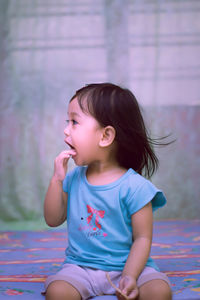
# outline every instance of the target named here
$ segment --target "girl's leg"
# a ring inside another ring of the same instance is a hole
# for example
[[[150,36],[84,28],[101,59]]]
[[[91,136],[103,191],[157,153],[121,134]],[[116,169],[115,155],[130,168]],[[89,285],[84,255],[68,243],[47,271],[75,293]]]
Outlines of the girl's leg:
[[[57,281],[53,281],[48,287],[46,293],[46,300],[68,300],[66,299],[75,300],[81,300],[81,296],[77,289],[75,288],[70,284],[64,281],[60,280],[55,280]]]
[[[170,288],[168,284],[163,280],[158,279],[154,279],[143,284],[139,289],[139,296],[138,300],[171,300],[172,298],[172,293]]]

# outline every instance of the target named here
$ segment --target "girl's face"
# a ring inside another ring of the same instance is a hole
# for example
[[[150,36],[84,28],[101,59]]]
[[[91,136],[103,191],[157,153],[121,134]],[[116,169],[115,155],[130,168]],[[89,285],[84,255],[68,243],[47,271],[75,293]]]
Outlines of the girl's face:
[[[101,138],[103,128],[99,124],[91,115],[83,112],[80,107],[77,98],[74,98],[70,103],[68,109],[68,124],[64,131],[65,137],[65,143],[69,145],[73,149],[74,149],[77,154],[72,157],[77,165],[88,165],[92,163],[100,160],[100,151],[99,142]]]

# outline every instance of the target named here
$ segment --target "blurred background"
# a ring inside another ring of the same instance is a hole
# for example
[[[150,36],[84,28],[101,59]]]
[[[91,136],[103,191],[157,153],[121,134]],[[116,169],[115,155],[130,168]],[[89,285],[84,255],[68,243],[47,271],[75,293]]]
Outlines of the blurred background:
[[[68,101],[77,89],[89,83],[109,81],[130,88],[143,108],[146,121],[154,137],[170,134],[176,142],[167,147],[156,149],[160,162],[160,168],[152,180],[167,196],[168,204],[154,215],[158,219],[194,219],[200,217],[200,1],[196,0],[37,0],[0,0],[0,7],[0,212],[0,229],[34,229],[45,228],[43,217],[43,203],[48,184],[53,171],[53,164],[55,156],[66,147],[63,140]],[[74,168],[71,161],[70,168]]]

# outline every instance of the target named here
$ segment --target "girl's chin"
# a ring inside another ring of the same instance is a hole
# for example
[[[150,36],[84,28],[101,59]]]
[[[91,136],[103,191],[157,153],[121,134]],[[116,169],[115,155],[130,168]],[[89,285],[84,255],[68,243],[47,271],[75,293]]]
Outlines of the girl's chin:
[[[75,161],[74,162],[77,166],[81,166],[83,164],[79,161],[81,160],[77,160],[79,159],[75,156],[71,158]]]
[[[75,164],[78,166],[85,166],[88,164],[86,163],[85,162],[78,159],[76,158],[78,157],[74,157],[73,159]]]

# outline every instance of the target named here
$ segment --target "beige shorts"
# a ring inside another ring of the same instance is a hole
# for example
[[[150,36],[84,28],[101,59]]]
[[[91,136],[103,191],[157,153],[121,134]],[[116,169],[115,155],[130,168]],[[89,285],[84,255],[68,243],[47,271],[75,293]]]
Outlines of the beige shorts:
[[[105,271],[88,268],[82,267],[76,265],[70,264],[64,264],[62,268],[59,272],[54,275],[48,277],[45,283],[45,292],[48,287],[48,285],[54,281],[61,280],[66,281],[78,290],[83,300],[93,297],[101,295],[115,295],[115,290],[110,284],[107,279]],[[152,280],[156,279],[160,279],[165,281],[170,285],[168,277],[163,273],[157,271],[153,268],[149,267],[145,267],[143,271],[140,275],[137,281],[137,286],[140,287],[145,283]],[[118,287],[122,272],[116,271],[108,272],[110,276],[111,281]]]

